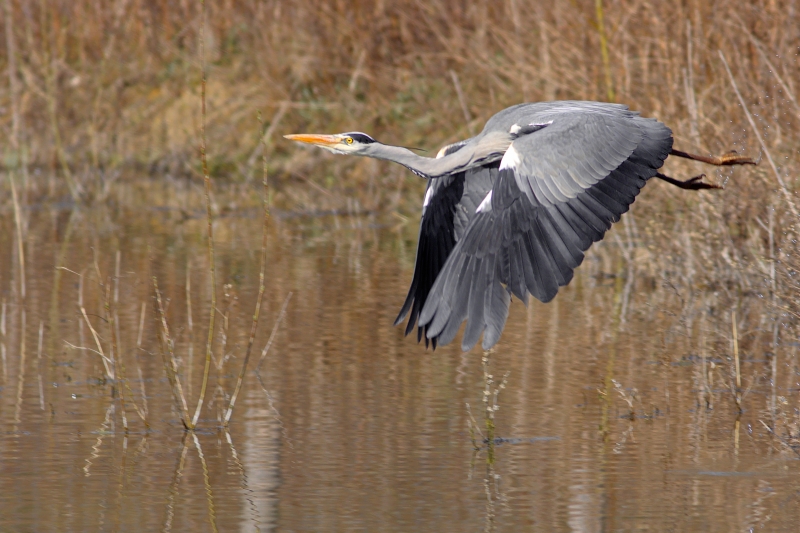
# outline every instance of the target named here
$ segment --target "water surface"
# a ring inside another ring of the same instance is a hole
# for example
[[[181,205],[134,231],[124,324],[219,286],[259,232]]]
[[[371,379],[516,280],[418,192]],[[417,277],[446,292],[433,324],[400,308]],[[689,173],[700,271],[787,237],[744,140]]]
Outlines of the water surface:
[[[0,216],[0,291],[3,301],[0,411],[0,531],[634,531],[792,531],[800,519],[800,462],[784,429],[796,421],[797,367],[793,346],[773,346],[768,309],[757,295],[735,295],[745,329],[739,340],[744,394],[742,415],[733,401],[731,295],[720,289],[690,287],[679,278],[648,277],[628,262],[612,237],[592,249],[570,285],[550,304],[513,302],[505,334],[493,351],[461,353],[458,342],[432,352],[392,325],[412,275],[416,224],[394,217],[298,216],[276,213],[269,226],[264,301],[250,368],[228,432],[219,424],[243,360],[258,288],[262,222],[256,209],[230,212],[215,222],[218,289],[214,360],[198,432],[184,432],[164,369],[151,277],[160,285],[184,389],[192,410],[199,394],[209,314],[209,271],[202,216],[174,209],[111,207],[32,206],[24,208],[25,298],[12,211]],[[105,354],[120,357],[126,379],[109,382],[88,319]],[[283,304],[291,293],[284,317],[260,368],[263,385],[253,373]],[[486,396],[494,406],[495,445],[486,445]],[[146,426],[132,403],[146,411]]]

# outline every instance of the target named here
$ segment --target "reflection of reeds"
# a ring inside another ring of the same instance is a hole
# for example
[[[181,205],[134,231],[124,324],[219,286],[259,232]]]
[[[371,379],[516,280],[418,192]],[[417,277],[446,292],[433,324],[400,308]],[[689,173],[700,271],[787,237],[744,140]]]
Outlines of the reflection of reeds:
[[[114,405],[112,402],[106,409],[104,419],[99,428],[95,432],[98,436],[95,443],[92,447],[92,451],[89,457],[85,458],[85,464],[83,469],[85,477],[91,476],[91,468],[94,462],[100,455],[100,449],[106,436],[113,433],[114,419],[113,421],[112,415],[114,411]]]
[[[12,172],[8,172],[7,176],[10,184],[12,195],[17,241],[19,269],[19,287],[21,300],[24,302],[26,294],[25,259],[23,234],[23,230],[21,217],[20,206],[14,178]]]
[[[3,377],[4,381],[8,378],[7,357],[7,353],[6,342],[7,338],[6,321],[6,316],[7,303],[4,298],[2,305],[2,309],[0,312],[0,336],[2,336],[2,341],[0,341],[0,356],[2,360]]]
[[[605,440],[609,438],[610,430],[609,419],[612,405],[611,392],[615,387],[614,380],[616,359],[618,347],[617,345],[619,333],[622,325],[621,321],[624,298],[624,290],[623,257],[619,256],[617,262],[615,280],[615,287],[612,313],[609,328],[610,337],[608,347],[608,357],[605,370],[603,388],[598,390],[602,404],[600,427],[600,431]]]
[[[499,394],[507,385],[510,371],[505,373],[501,381],[495,387],[496,381],[490,370],[490,360],[493,350],[485,350],[480,361],[483,373],[483,382],[482,401],[484,405],[483,414],[483,426],[485,433],[481,429],[481,425],[474,418],[469,403],[466,404],[468,419],[468,425],[475,454],[482,449],[482,445],[486,445],[488,465],[493,465],[495,461],[495,447],[497,443],[495,419],[495,414],[499,409]],[[475,437],[480,436],[480,440]]]
[[[172,526],[175,515],[175,501],[178,496],[178,490],[185,466],[188,449],[188,432],[184,432],[181,441],[181,450],[177,460],[177,463],[173,472],[172,479],[168,491],[164,524],[162,528],[162,532],[167,532],[172,531]]]
[[[144,328],[144,323],[146,311],[146,303],[142,302],[141,307],[136,346],[136,355],[133,357],[136,364],[138,376],[140,384],[143,420],[147,420],[148,410],[147,397],[145,387],[145,382],[141,366],[138,359],[138,354],[141,349],[142,343],[142,336]]]
[[[224,431],[225,437],[230,449],[232,459],[239,473],[241,480],[240,485],[242,489],[247,495],[252,520],[256,530],[259,530],[259,525],[262,521],[260,514],[258,505],[256,503],[258,495],[257,491],[250,487],[246,468],[239,455],[234,444],[229,428],[225,427]]]
[[[15,423],[20,423],[21,419],[23,396],[23,389],[25,380],[26,350],[26,311],[23,304],[20,307],[20,331],[19,350],[20,356],[17,380],[16,402],[14,419]]]
[[[209,524],[210,524],[213,532],[217,533],[218,529],[216,523],[216,514],[213,497],[212,487],[209,474],[209,468],[198,437],[197,432],[192,432],[192,437],[201,463],[203,474],[204,485],[207,498],[207,507]]]
[[[37,365],[38,369],[37,373],[38,377],[39,399],[41,411],[45,411],[44,388],[43,390],[42,363],[43,335],[44,331],[44,322],[40,320],[38,335],[37,360]]]

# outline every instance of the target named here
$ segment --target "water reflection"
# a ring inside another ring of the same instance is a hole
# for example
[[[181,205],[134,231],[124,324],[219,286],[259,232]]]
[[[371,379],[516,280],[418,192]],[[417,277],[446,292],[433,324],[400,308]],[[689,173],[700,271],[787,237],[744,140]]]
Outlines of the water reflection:
[[[2,377],[0,392],[0,530],[385,531],[550,531],[789,529],[798,519],[798,462],[790,440],[763,427],[775,427],[771,405],[797,405],[795,348],[773,347],[771,330],[762,334],[755,325],[767,311],[758,298],[740,297],[744,413],[738,418],[732,393],[731,328],[728,295],[709,291],[687,294],[663,279],[655,283],[625,258],[637,252],[631,233],[605,241],[588,256],[572,284],[550,305],[513,303],[506,331],[484,369],[480,350],[462,355],[458,342],[430,353],[391,325],[410,278],[414,252],[414,225],[363,217],[274,218],[269,229],[267,288],[251,368],[256,364],[289,293],[293,295],[261,367],[261,381],[249,372],[228,433],[219,426],[244,355],[258,286],[260,221],[248,212],[216,221],[220,307],[210,391],[197,434],[184,433],[164,369],[151,278],[158,277],[181,376],[191,403],[197,400],[203,363],[209,295],[202,220],[167,211],[97,208],[78,211],[26,210],[26,295],[22,299],[20,263],[10,213],[0,216],[0,262]],[[109,351],[113,341],[126,382],[113,384],[99,346]],[[486,406],[497,407],[488,433]]]

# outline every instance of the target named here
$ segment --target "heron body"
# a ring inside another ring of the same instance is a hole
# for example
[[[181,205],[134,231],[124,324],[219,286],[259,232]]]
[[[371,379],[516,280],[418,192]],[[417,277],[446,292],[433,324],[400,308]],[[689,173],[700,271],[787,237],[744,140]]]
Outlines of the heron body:
[[[466,320],[461,349],[470,350],[482,336],[484,350],[497,343],[505,324],[512,295],[526,303],[530,295],[545,303],[554,298],[559,288],[568,284],[591,244],[602,239],[606,231],[627,211],[648,179],[657,176],[688,189],[716,188],[693,179],[680,183],[657,172],[671,153],[716,164],[744,164],[753,162],[737,156],[706,158],[672,150],[672,132],[664,123],[640,116],[623,105],[580,101],[560,101],[520,104],[496,113],[477,136],[442,148],[436,158],[421,157],[405,148],[383,144],[360,132],[331,135],[288,135],[293,140],[314,144],[338,153],[360,155],[397,162],[428,180],[422,211],[414,273],[409,291],[395,324],[408,317],[406,335],[416,327],[419,337],[440,345],[450,343]]]

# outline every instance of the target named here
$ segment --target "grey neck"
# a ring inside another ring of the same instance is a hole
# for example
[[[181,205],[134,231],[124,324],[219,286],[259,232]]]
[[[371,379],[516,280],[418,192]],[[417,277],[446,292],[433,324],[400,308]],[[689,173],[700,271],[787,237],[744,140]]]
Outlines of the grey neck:
[[[501,159],[512,140],[510,134],[500,134],[493,132],[487,135],[477,137],[471,140],[463,147],[454,153],[438,158],[432,158],[420,156],[403,147],[374,143],[369,145],[360,155],[399,163],[423,178],[437,178],[459,172]]]

